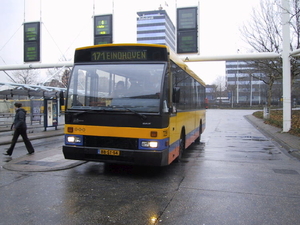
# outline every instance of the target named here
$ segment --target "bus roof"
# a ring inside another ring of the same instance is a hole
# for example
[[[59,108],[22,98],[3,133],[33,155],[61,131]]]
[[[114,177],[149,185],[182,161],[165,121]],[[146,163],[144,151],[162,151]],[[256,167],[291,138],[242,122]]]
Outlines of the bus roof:
[[[205,86],[205,82],[195,73],[183,62],[184,61],[180,59],[176,53],[171,50],[169,50],[170,52],[170,59],[174,62],[184,70],[188,73],[196,80],[200,83]]]
[[[164,48],[169,52],[170,58],[170,59],[184,70],[196,80],[200,83],[205,86],[205,84],[203,80],[198,76],[180,59],[176,53],[172,51],[169,47],[165,45],[153,44],[132,43],[120,43],[118,44],[105,44],[89,46],[84,47],[76,48],[76,51],[80,50],[91,49],[99,47],[104,47],[131,46],[139,46],[160,48]]]

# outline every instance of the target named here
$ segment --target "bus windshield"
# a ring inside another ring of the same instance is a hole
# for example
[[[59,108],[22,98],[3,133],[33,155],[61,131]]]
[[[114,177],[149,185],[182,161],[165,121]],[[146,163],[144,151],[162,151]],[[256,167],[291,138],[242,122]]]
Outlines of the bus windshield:
[[[124,110],[128,111],[128,109],[138,112],[159,112],[160,100],[163,80],[166,64],[164,63],[128,63],[124,64],[120,63],[109,63],[111,64],[83,65],[75,65],[70,80],[67,101],[67,109],[82,110]]]

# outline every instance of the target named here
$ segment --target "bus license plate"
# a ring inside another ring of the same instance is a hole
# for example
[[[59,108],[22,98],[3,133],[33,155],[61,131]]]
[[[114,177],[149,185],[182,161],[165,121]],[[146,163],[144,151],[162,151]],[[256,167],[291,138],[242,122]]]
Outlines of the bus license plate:
[[[100,152],[101,155],[106,155],[119,156],[120,155],[120,151],[116,150],[113,150],[101,149]]]

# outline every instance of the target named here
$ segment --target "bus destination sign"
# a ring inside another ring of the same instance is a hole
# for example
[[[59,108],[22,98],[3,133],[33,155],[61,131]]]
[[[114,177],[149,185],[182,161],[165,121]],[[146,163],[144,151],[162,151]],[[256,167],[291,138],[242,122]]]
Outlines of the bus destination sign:
[[[166,47],[158,48],[159,47],[139,46],[135,46],[135,48],[126,45],[122,46],[112,46],[108,45],[104,45],[100,47],[87,48],[77,49],[75,52],[74,63],[91,62],[109,62],[132,61],[164,61],[164,62],[168,60],[168,51]]]
[[[120,51],[93,51],[91,54],[91,61],[95,62],[110,61],[132,61],[147,60],[147,52],[142,50],[128,51],[124,51],[118,50]]]

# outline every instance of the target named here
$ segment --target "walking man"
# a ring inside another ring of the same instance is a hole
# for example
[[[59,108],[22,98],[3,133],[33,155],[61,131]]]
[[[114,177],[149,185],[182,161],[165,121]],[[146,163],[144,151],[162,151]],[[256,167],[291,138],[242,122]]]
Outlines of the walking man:
[[[34,153],[34,149],[30,141],[27,136],[26,116],[26,111],[20,107],[23,105],[20,103],[15,103],[14,105],[16,108],[16,112],[14,121],[13,126],[14,128],[14,132],[11,145],[6,152],[7,153],[2,153],[5,155],[11,156],[13,152],[14,148],[20,134],[22,137],[28,152],[28,154],[32,154]]]

